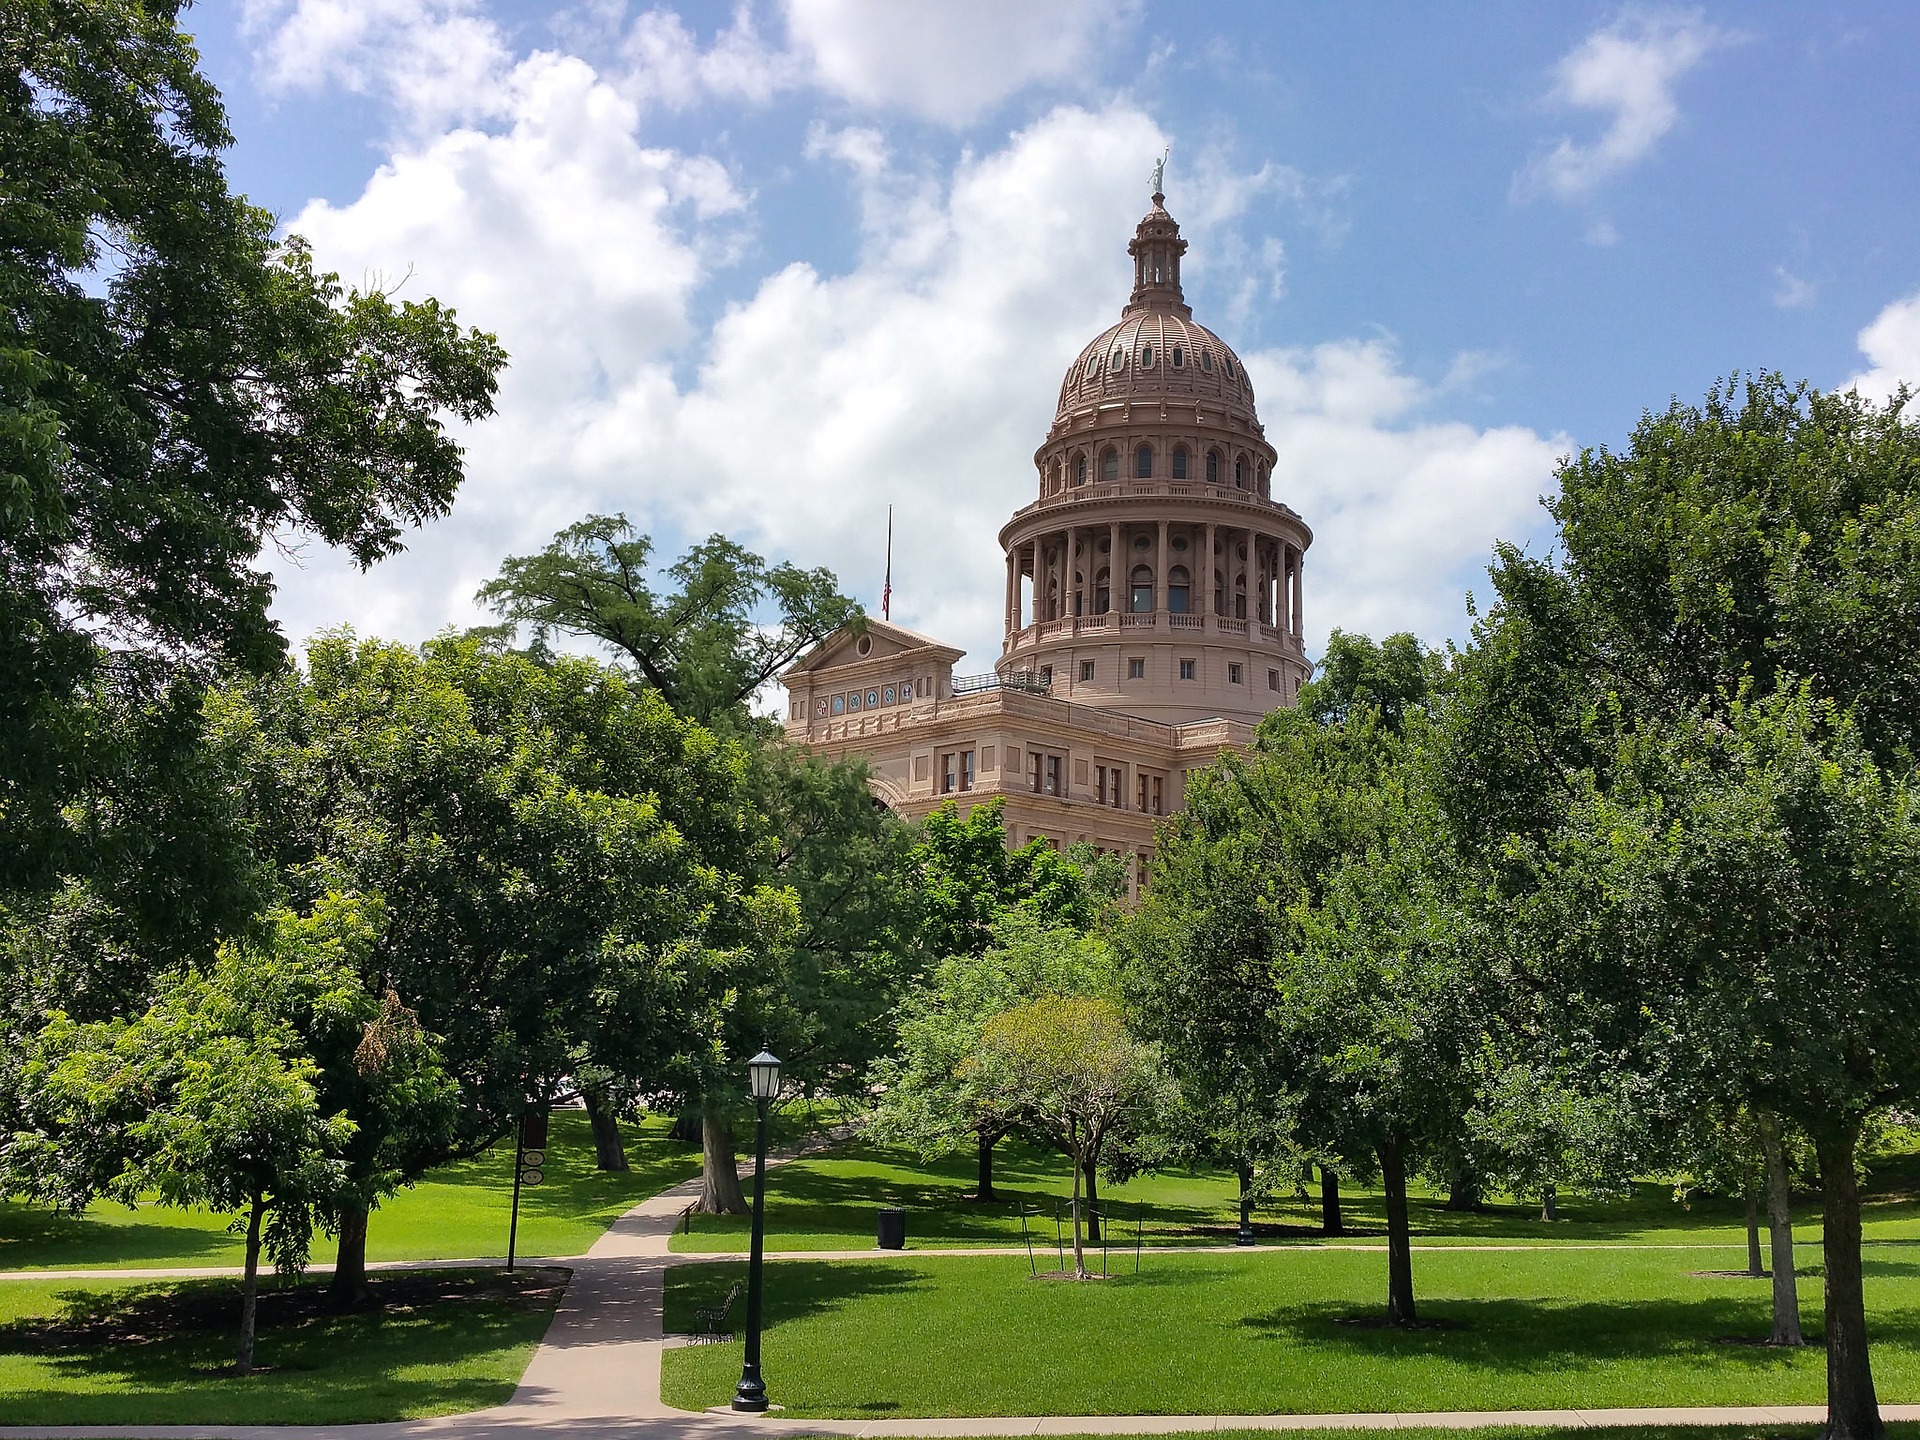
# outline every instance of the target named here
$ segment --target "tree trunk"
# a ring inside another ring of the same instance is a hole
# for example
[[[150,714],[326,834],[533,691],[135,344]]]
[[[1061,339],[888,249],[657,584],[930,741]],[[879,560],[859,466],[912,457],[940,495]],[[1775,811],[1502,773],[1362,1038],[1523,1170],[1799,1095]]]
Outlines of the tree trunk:
[[[1074,1249],[1074,1274],[1077,1279],[1085,1279],[1087,1275],[1085,1268],[1080,1215],[1083,1162],[1078,1140],[1077,1125],[1070,1125],[1069,1137],[1071,1160],[1074,1175],[1072,1207]]]
[[[338,1217],[338,1242],[335,1268],[328,1286],[329,1302],[339,1308],[352,1308],[365,1304],[371,1297],[366,1268],[366,1245],[370,1212],[364,1207],[342,1208]]]
[[[630,1170],[617,1115],[611,1106],[605,1089],[596,1088],[585,1091],[583,1096],[594,1141],[597,1168],[604,1172],[626,1172]]]
[[[1554,1222],[1558,1220],[1557,1197],[1557,1186],[1550,1182],[1543,1186],[1540,1219],[1544,1222]]]
[[[1089,1243],[1100,1243],[1102,1219],[1099,1210],[1097,1179],[1097,1158],[1090,1152],[1083,1164],[1088,1225],[1087,1236]]]
[[[991,1202],[997,1198],[993,1186],[993,1167],[994,1153],[999,1135],[991,1130],[983,1128],[977,1132],[977,1177],[976,1190],[973,1199],[978,1202]]]
[[[1252,1244],[1253,1179],[1254,1175],[1252,1164],[1242,1163],[1238,1168],[1239,1200],[1239,1217],[1237,1243]]]
[[[1791,1183],[1782,1136],[1777,1122],[1770,1116],[1762,1116],[1759,1125],[1766,1157],[1768,1222],[1772,1267],[1772,1332],[1769,1344],[1781,1346],[1801,1346],[1805,1344],[1800,1321],[1791,1216]]]
[[[722,1116],[706,1114],[702,1121],[703,1161],[702,1188],[696,1211],[706,1214],[746,1214],[749,1209],[743,1193],[735,1158],[734,1139],[730,1123]]]
[[[1399,1144],[1381,1145],[1379,1153],[1385,1195],[1388,1230],[1389,1273],[1388,1323],[1400,1326],[1411,1326],[1417,1323],[1411,1268],[1410,1231],[1403,1151]]]
[[[703,1126],[699,1110],[694,1106],[689,1106],[679,1111],[668,1133],[668,1139],[675,1143],[685,1145],[701,1145],[703,1141]]]
[[[1860,1203],[1854,1166],[1858,1129],[1851,1127],[1819,1138],[1816,1145],[1823,1189],[1823,1253],[1825,1273],[1825,1331],[1829,1414],[1822,1440],[1881,1440],[1885,1433],[1877,1403],[1868,1347],[1862,1280]]]
[[[235,1365],[236,1374],[243,1375],[251,1374],[254,1359],[258,1290],[258,1265],[261,1247],[261,1233],[264,1210],[264,1195],[256,1191],[250,1207],[246,1239],[239,1343]]]
[[[1342,1217],[1338,1174],[1322,1163],[1320,1167],[1321,1189],[1322,1233],[1327,1236],[1339,1236],[1345,1234]]]
[[[1761,1278],[1766,1275],[1761,1244],[1758,1206],[1753,1187],[1749,1184],[1744,1194],[1745,1217],[1748,1259],[1746,1273],[1753,1278]]]
[[[1478,1176],[1463,1168],[1454,1172],[1450,1179],[1448,1196],[1443,1209],[1452,1212],[1478,1212],[1482,1205],[1482,1187]]]

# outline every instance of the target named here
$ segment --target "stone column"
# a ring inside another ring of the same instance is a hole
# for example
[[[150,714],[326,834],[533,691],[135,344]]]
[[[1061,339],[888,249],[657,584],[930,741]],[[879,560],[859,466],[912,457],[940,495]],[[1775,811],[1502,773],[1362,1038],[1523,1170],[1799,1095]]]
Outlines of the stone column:
[[[1007,553],[1007,573],[1003,612],[1003,623],[1010,638],[1018,629],[1016,610],[1018,598],[1017,547],[1010,547]]]
[[[1155,577],[1155,598],[1154,609],[1156,616],[1164,615],[1167,609],[1169,548],[1168,543],[1168,523],[1163,519],[1157,522],[1158,544]]]
[[[1200,600],[1199,613],[1203,616],[1215,615],[1214,573],[1216,568],[1216,524],[1210,521],[1205,524],[1205,543],[1203,555],[1203,567],[1199,578],[1200,588]]]
[[[1122,586],[1126,583],[1122,570],[1124,559],[1121,525],[1117,522],[1110,522],[1110,548],[1108,561],[1109,577],[1109,596],[1108,613],[1117,615],[1122,610],[1121,599]]]
[[[1295,548],[1293,555],[1291,582],[1291,633],[1297,641],[1303,636],[1301,571],[1304,557],[1302,552]]]

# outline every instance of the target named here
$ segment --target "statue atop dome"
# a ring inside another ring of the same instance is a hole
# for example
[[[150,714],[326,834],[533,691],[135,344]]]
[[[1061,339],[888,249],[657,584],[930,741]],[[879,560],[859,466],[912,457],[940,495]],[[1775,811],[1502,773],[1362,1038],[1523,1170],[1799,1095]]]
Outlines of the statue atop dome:
[[[1156,163],[1153,169],[1151,181],[1151,198],[1157,204],[1164,202],[1164,174],[1167,161],[1170,156],[1170,146]]]

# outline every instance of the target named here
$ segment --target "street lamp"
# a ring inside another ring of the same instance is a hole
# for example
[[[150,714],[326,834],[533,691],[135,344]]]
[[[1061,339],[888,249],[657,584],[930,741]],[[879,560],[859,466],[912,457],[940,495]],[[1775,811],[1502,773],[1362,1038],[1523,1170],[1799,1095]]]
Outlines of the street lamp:
[[[764,1412],[769,1406],[760,1372],[760,1340],[762,1309],[762,1267],[764,1224],[764,1183],[768,1106],[778,1093],[781,1061],[766,1049],[748,1062],[750,1094],[757,1109],[757,1119],[744,1364],[731,1407],[736,1412]]]

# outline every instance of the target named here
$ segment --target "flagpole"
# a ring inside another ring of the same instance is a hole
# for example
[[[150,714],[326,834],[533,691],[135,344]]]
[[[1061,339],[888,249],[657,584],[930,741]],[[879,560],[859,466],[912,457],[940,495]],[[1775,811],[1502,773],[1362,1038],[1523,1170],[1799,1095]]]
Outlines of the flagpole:
[[[890,620],[891,577],[891,550],[893,526],[892,521],[893,508],[890,503],[888,511],[885,571],[883,587],[882,607],[883,619]]]

